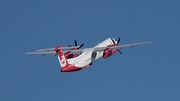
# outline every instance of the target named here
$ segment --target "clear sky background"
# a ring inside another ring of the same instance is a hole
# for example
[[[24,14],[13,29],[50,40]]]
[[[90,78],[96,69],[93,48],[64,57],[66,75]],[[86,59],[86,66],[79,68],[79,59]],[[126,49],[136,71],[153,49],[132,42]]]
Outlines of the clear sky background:
[[[180,0],[113,0],[76,0],[1,0],[0,3],[0,83],[0,101],[180,101],[180,18]],[[131,48],[122,49],[123,54],[122,55],[118,53],[106,59],[100,59],[94,63],[91,67],[82,70],[78,72],[68,73],[61,73],[59,63],[56,56],[51,55],[44,56],[38,55],[25,55],[25,52],[32,51],[43,48],[55,47],[59,45],[65,46],[74,44],[73,40],[76,39],[79,44],[84,43],[86,45],[82,48],[91,47],[104,40],[109,37],[117,38],[121,36],[121,44],[149,41],[154,41],[153,44],[144,45]]]

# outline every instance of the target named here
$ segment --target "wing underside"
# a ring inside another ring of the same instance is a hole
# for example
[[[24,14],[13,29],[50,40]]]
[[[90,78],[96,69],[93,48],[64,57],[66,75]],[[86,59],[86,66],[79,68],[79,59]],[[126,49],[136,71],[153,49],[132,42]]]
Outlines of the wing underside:
[[[151,42],[145,42],[137,43],[122,45],[116,46],[102,47],[88,48],[81,49],[75,50],[67,50],[71,48],[67,47],[69,48],[65,47],[64,49],[67,49],[62,51],[65,52],[65,53],[69,51],[70,51],[71,54],[78,54],[86,51],[91,50],[94,52],[103,51],[107,48],[109,48],[111,50],[117,49],[121,49],[131,47],[142,45],[146,44],[150,44],[154,42],[150,41]],[[44,55],[47,54],[54,55],[57,53],[54,51],[49,51],[55,49],[53,48],[49,48],[47,49],[42,49],[38,50],[35,52],[27,52],[24,54],[40,54]]]

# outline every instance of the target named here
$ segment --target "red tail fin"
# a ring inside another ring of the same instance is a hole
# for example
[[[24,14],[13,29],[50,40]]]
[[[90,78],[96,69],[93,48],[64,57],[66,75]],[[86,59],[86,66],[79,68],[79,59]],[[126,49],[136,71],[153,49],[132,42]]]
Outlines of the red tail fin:
[[[69,64],[66,57],[63,52],[61,48],[63,47],[61,46],[59,46],[55,48],[54,51],[56,51],[57,55],[58,55],[58,59],[62,68],[69,66]]]

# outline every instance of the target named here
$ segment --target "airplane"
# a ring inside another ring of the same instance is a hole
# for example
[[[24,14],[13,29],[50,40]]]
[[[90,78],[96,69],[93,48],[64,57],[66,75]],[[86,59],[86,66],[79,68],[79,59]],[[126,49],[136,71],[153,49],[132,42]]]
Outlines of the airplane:
[[[63,72],[72,72],[82,70],[83,68],[87,68],[93,64],[93,62],[97,60],[102,57],[105,58],[107,58],[114,54],[118,52],[121,54],[123,53],[120,50],[124,48],[137,46],[140,45],[149,44],[153,43],[153,41],[137,43],[121,45],[118,45],[120,41],[120,39],[119,37],[117,41],[113,38],[107,38],[107,39],[103,41],[94,47],[93,48],[89,48],[79,49],[85,44],[81,44],[80,46],[77,45],[77,41],[75,40],[74,39],[75,45],[75,46],[62,47],[61,45],[57,46],[58,47],[52,48],[40,49],[35,52],[27,52],[24,54],[39,54],[43,55],[43,56],[48,54],[52,54],[56,56],[57,54],[59,62],[61,67],[62,67],[60,71]]]

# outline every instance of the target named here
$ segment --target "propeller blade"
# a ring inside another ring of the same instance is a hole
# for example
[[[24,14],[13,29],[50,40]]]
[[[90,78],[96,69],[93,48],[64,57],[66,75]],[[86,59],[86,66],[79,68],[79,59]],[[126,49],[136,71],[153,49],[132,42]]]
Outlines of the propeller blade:
[[[118,45],[121,39],[119,36],[117,43]]]
[[[112,40],[114,44],[118,45],[121,39],[120,36],[117,41],[117,44],[111,37],[111,41]],[[122,53],[119,48],[118,51],[121,55]]]
[[[84,44],[80,44],[82,45],[77,48],[79,49],[84,46]]]
[[[78,46],[77,42],[78,41],[74,40],[75,46]],[[85,45],[83,44],[82,44],[77,48],[79,49],[83,46]]]
[[[74,40],[75,46],[77,46],[77,42],[78,41]]]
[[[122,53],[118,48],[119,53],[122,54]]]
[[[114,44],[116,44],[114,40],[111,38],[111,40],[112,40]]]

